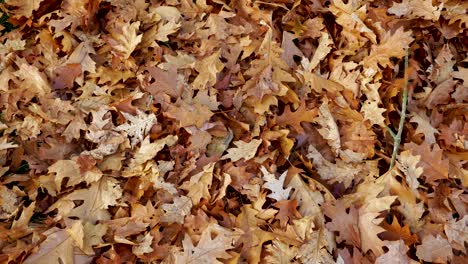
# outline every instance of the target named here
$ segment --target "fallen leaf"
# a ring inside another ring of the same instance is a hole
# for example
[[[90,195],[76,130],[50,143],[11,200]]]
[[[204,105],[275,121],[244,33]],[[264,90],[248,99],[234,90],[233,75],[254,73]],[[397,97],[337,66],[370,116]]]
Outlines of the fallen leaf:
[[[377,258],[375,263],[378,264],[394,263],[405,264],[415,264],[419,262],[417,262],[408,257],[407,252],[409,248],[408,248],[402,240],[398,240],[400,241],[389,241],[386,243],[386,247],[390,250]]]
[[[425,261],[431,262],[442,263],[446,263],[451,260],[453,256],[452,249],[448,241],[444,238],[439,235],[435,237],[432,235],[428,235],[422,238],[422,244],[416,247],[416,256]]]
[[[263,180],[265,181],[263,185],[266,188],[272,192],[268,195],[268,197],[276,200],[277,201],[288,200],[289,195],[291,190],[291,187],[287,187],[286,189],[283,188],[285,179],[286,177],[287,171],[281,174],[281,176],[277,179],[275,175],[267,171],[265,167],[261,167],[261,169],[260,169],[263,174]]]
[[[250,160],[251,159],[255,156],[256,152],[262,141],[262,140],[257,139],[253,139],[248,143],[247,143],[241,140],[235,141],[232,143],[237,147],[235,148],[231,148],[227,149],[228,154],[224,155],[221,159],[229,159],[233,162],[237,161],[243,158],[246,160]]]
[[[195,246],[191,238],[186,234],[182,242],[184,251],[174,253],[175,263],[192,263],[196,262],[211,263],[223,263],[217,260],[218,258],[223,259],[228,259],[232,256],[225,251],[234,247],[232,246],[239,234],[234,231],[232,231],[215,224],[211,224],[202,233],[197,245]]]
[[[397,165],[400,170],[406,175],[405,179],[409,187],[414,191],[418,188],[419,184],[418,179],[423,173],[423,168],[417,166],[420,160],[421,156],[417,155],[415,156],[411,154],[411,151],[408,150],[402,151],[398,157],[398,161]]]

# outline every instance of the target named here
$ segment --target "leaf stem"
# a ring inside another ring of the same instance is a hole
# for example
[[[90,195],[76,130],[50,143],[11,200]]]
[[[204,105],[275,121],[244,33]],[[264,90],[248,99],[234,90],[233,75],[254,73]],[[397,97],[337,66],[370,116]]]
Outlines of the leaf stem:
[[[401,111],[399,125],[398,130],[396,136],[395,133],[390,129],[389,128],[389,132],[394,140],[394,144],[390,165],[390,169],[394,168],[396,156],[398,152],[401,141],[401,137],[403,130],[404,123],[406,118],[406,114],[408,95],[408,70],[407,72],[408,66],[408,50],[407,48],[405,53],[404,76],[404,88],[402,98],[402,109]]]

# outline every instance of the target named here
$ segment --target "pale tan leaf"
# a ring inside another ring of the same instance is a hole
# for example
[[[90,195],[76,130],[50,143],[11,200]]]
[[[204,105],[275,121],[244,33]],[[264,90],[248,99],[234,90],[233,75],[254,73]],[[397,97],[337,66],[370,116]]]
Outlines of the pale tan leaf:
[[[322,32],[321,31],[321,36],[319,40],[319,44],[307,68],[310,69],[315,69],[319,64],[330,52],[332,48],[329,46],[333,44],[333,42],[328,33]]]
[[[122,115],[126,118],[129,123],[125,123],[115,128],[116,131],[123,131],[127,133],[133,146],[137,144],[142,141],[149,132],[152,127],[157,121],[157,117],[153,114],[155,113],[147,114],[139,110],[138,109],[136,117],[131,114],[123,112]]]
[[[424,171],[423,167],[418,167],[417,164],[419,163],[421,156],[417,155],[413,156],[409,150],[404,150],[406,151],[401,152],[399,156],[398,157],[398,161],[397,165],[400,170],[404,173],[406,177],[405,178],[408,185],[412,190],[416,190],[418,188],[419,184],[418,180],[419,176],[421,176]]]
[[[415,129],[415,134],[423,134],[425,137],[425,141],[426,141],[431,145],[435,143],[436,143],[436,141],[435,134],[439,134],[439,131],[431,125],[431,124],[428,120],[428,118],[417,113],[413,113],[411,114],[412,118],[411,117],[410,122],[419,124],[418,125],[416,131]]]
[[[380,198],[375,198],[368,200],[366,204],[363,207],[359,208],[359,228],[361,236],[361,241],[363,252],[367,252],[368,250],[372,250],[375,255],[379,256],[384,253],[383,249],[384,243],[377,235],[386,230],[378,225],[385,219],[381,218],[377,218],[380,214],[381,211],[388,210],[397,197],[398,196],[387,196]]]
[[[30,0],[26,1],[22,0],[6,0],[5,3],[11,6],[13,6],[17,8],[13,13],[15,17],[20,17],[25,16],[23,17],[29,18],[32,16],[33,12],[37,10],[40,6],[42,1],[45,1],[43,0]]]
[[[341,147],[340,135],[339,132],[338,127],[334,118],[330,111],[328,100],[325,96],[322,104],[319,108],[319,115],[315,118],[315,122],[319,124],[322,127],[318,131],[327,141],[334,151],[337,152]]]
[[[425,261],[432,262],[443,263],[447,263],[452,259],[453,255],[452,248],[447,240],[439,235],[435,237],[432,235],[428,235],[422,238],[422,244],[416,247],[416,256]]]
[[[180,29],[181,25],[181,23],[176,23],[175,21],[171,20],[170,21],[164,22],[160,22],[158,26],[157,32],[155,36],[155,39],[159,41],[169,41],[168,35],[170,35],[176,32]]]
[[[391,8],[388,9],[388,13],[397,15],[398,16],[403,16],[414,19],[420,18],[434,21],[438,21],[443,7],[443,2],[438,6],[433,6],[433,0],[403,0],[402,3],[398,3],[394,2]]]
[[[385,118],[381,115],[387,110],[379,107],[377,101],[366,100],[362,105],[361,109],[361,113],[363,113],[364,117],[365,120],[369,120],[370,121],[372,125],[378,125],[382,127],[385,127],[385,122],[384,124]]]
[[[146,235],[142,236],[143,235],[138,236],[137,240],[138,244],[133,246],[132,248],[132,252],[137,256],[141,256],[147,253],[150,253],[154,251],[154,250],[152,247],[153,236],[152,236],[150,232],[149,231]]]
[[[112,27],[109,31],[112,37],[108,39],[109,44],[114,50],[116,54],[121,56],[124,59],[128,59],[137,46],[142,40],[142,34],[138,35],[139,25],[140,27],[140,22],[138,21],[131,24],[129,23],[120,22],[120,21]]]
[[[414,264],[419,263],[411,259],[407,256],[408,246],[406,246],[403,240],[400,240],[396,241],[386,241],[385,246],[390,250],[377,258],[375,264]]]
[[[392,63],[390,62],[390,58],[402,58],[405,54],[405,49],[408,48],[410,43],[414,40],[411,31],[404,31],[403,27],[401,27],[392,34],[390,32],[386,32],[383,37],[379,44],[372,46],[369,56],[364,57],[364,59],[361,63],[366,67],[376,70],[379,69],[378,65],[385,67],[393,67]]]
[[[165,204],[161,205],[161,209],[165,212],[164,213],[161,217],[161,221],[167,223],[176,223],[183,224],[185,217],[190,214],[191,209],[193,205],[191,199],[185,196],[180,196],[182,197],[175,197],[173,203],[171,204]]]
[[[191,176],[189,181],[185,181],[180,187],[182,189],[188,191],[187,196],[191,198],[193,205],[197,205],[201,199],[211,200],[211,195],[209,191],[213,179],[213,175],[214,163],[210,163],[205,166],[202,171],[195,175]]]
[[[466,250],[465,243],[468,243],[468,215],[465,215],[463,218],[458,221],[455,221],[455,219],[450,220],[449,222],[445,224],[444,229],[449,241],[452,245],[453,248],[461,251],[465,253],[466,253]]]
[[[78,217],[84,221],[88,221],[94,223],[99,220],[106,220],[110,219],[110,214],[107,210],[109,206],[117,205],[118,204],[117,200],[122,196],[122,191],[116,179],[108,177],[103,177],[100,181],[92,183],[89,188],[76,190],[60,199],[49,208],[46,212],[58,209],[58,213],[57,218],[70,217]],[[74,201],[78,200],[84,203],[75,207]]]
[[[318,217],[322,214],[320,206],[324,201],[323,195],[318,190],[314,190],[304,182],[299,174],[295,174],[291,179],[288,184],[288,188],[292,188],[294,190],[291,196],[291,199],[297,199],[299,207],[299,211],[302,216],[311,216]]]
[[[224,263],[217,260],[231,258],[231,255],[226,252],[233,247],[234,243],[240,235],[239,231],[232,231],[217,224],[210,224],[202,233],[197,245],[195,246],[192,240],[188,234],[186,234],[182,242],[183,246],[183,252],[174,252],[175,263],[179,264],[192,263],[208,263],[219,264]]]
[[[263,174],[263,178],[264,182],[263,186],[271,191],[271,193],[267,196],[278,201],[284,200],[288,200],[289,195],[291,190],[291,187],[283,188],[285,179],[286,177],[287,171],[286,171],[277,179],[275,175],[269,172],[266,168],[262,166],[260,169]]]
[[[247,143],[246,142],[241,140],[235,141],[232,143],[237,147],[235,148],[230,148],[227,150],[228,154],[224,155],[221,159],[229,159],[233,162],[237,161],[243,158],[246,160],[250,160],[251,159],[255,156],[256,152],[262,141],[262,140],[258,139],[254,139]]]
[[[214,85],[216,82],[216,77],[219,72],[224,68],[224,65],[219,58],[222,51],[218,50],[209,56],[200,61],[195,64],[195,69],[199,73],[193,83],[194,89],[199,90],[203,90]]]
[[[92,257],[85,254],[77,248],[80,241],[75,241],[83,238],[79,233],[82,232],[82,226],[80,221],[75,221],[75,222],[70,229],[61,229],[54,227],[42,233],[46,238],[40,245],[38,250],[28,257],[23,263],[28,264],[40,264],[61,263],[65,264],[84,263],[91,263]]]
[[[266,249],[269,254],[265,259],[266,262],[271,263],[285,264],[294,262],[293,261],[293,259],[297,254],[298,249],[295,247],[291,247],[287,244],[277,239],[276,239],[272,241],[272,244],[267,246]]]

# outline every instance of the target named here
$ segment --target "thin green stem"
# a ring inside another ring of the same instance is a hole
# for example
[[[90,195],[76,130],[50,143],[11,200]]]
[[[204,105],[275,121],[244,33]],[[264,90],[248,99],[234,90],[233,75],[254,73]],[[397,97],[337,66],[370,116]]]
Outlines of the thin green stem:
[[[386,128],[389,133],[393,139],[396,137],[396,134],[389,126],[385,125]]]
[[[394,135],[393,131],[389,134],[393,134],[392,136],[394,140],[394,144],[391,161],[390,166],[391,170],[394,166],[396,157],[398,153],[399,148],[401,141],[401,137],[403,130],[404,123],[406,118],[406,114],[408,95],[408,70],[407,72],[408,66],[408,49],[406,49],[405,57],[404,72],[404,88],[402,98],[402,108],[400,116],[400,120],[398,130],[396,135]]]

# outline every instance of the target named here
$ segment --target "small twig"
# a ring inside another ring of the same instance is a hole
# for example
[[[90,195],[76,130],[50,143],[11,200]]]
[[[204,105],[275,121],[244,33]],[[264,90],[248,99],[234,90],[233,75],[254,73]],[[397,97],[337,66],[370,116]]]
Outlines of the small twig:
[[[408,49],[406,49],[404,67],[404,88],[402,98],[402,108],[400,116],[400,120],[398,130],[396,134],[389,128],[387,129],[394,140],[394,144],[393,149],[390,165],[390,169],[394,168],[395,161],[399,148],[401,141],[401,137],[403,130],[404,123],[406,116],[406,112],[408,96],[408,70],[407,72],[408,66]]]

